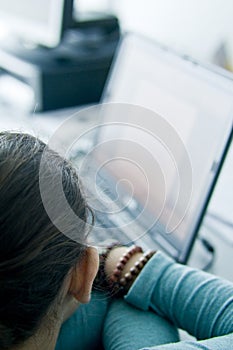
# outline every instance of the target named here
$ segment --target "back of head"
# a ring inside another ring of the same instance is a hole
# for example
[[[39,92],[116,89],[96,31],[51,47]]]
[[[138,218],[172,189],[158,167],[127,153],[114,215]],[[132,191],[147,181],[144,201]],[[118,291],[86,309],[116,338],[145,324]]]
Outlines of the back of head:
[[[82,195],[77,174],[70,164],[51,150],[47,153],[48,172],[45,176],[50,176],[55,180],[62,172],[62,181],[65,195],[68,203],[75,213],[81,218],[79,227],[69,227],[70,231],[75,229],[78,239],[78,243],[70,239],[59,231],[49,218],[44,208],[41,198],[39,184],[39,170],[41,157],[45,148],[45,144],[33,136],[17,133],[0,133],[0,349],[7,349],[28,339],[35,333],[51,307],[57,300],[63,282],[70,268],[76,264],[85,248],[85,225],[87,218],[88,208]]]

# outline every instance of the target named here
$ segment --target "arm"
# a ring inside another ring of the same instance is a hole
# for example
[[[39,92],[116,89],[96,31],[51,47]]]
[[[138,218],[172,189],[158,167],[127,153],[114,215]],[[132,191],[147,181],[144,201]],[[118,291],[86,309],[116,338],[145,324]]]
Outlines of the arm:
[[[177,329],[170,322],[151,311],[144,311],[132,306],[121,299],[116,299],[111,304],[106,315],[103,332],[104,350],[135,350],[141,348],[175,342],[179,342],[179,337]]]
[[[154,256],[147,264],[131,287],[125,298],[127,302],[143,310],[151,308],[160,315],[165,317],[178,327],[184,329],[194,336],[198,339],[204,339],[228,334],[233,332],[233,284],[230,283],[207,273],[178,264],[158,251]]]
[[[103,334],[104,348],[106,350],[190,350],[196,350],[200,349],[205,350],[210,350],[231,349],[233,342],[233,333],[221,337],[213,338],[202,341],[180,341],[175,327],[165,319],[156,314],[149,311],[145,311],[134,308],[128,304],[119,299],[114,301],[111,305],[106,316]]]
[[[76,311],[61,327],[55,350],[75,350],[79,349],[84,350],[98,350],[102,349],[100,345],[102,340],[101,338],[103,326],[109,305],[110,301],[103,293],[93,292],[92,297],[90,303],[86,304],[82,304]]]
[[[233,333],[228,335],[216,338],[213,338],[206,340],[196,342],[192,341],[184,341],[176,343],[168,344],[160,346],[146,347],[141,348],[140,350],[222,350],[226,349],[227,350],[232,348],[233,340]]]

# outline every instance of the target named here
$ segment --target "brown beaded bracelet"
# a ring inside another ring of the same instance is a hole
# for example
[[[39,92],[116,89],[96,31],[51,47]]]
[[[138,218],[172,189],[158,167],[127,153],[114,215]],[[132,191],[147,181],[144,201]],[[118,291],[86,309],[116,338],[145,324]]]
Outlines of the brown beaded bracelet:
[[[118,281],[125,266],[132,256],[137,253],[142,253],[143,251],[141,247],[137,246],[132,246],[120,259],[115,269],[112,274],[109,278],[109,282],[110,286]]]
[[[123,277],[119,276],[116,282],[113,283],[111,287],[114,294],[118,296],[122,296],[126,294],[128,291],[131,285],[135,280],[138,276],[139,274],[146,264],[150,259],[156,252],[157,251],[150,251],[146,253],[134,264],[134,265],[130,270],[130,271],[126,273]]]
[[[105,263],[108,256],[112,249],[119,247],[123,247],[124,246],[118,243],[114,243],[107,247],[106,250],[99,255],[100,261],[99,271],[98,272],[93,285],[94,289],[104,291],[109,293],[115,296],[121,296],[126,294],[132,283],[137,277],[150,258],[154,255],[155,251],[151,251],[144,254],[134,265],[129,272],[122,276],[122,272],[125,266],[129,261],[132,256],[137,253],[143,253],[142,248],[138,246],[134,246],[130,247],[128,251],[120,258],[111,276],[106,276],[105,269]]]
[[[129,281],[130,282],[136,279],[140,272],[146,264],[155,253],[155,251],[151,251],[146,253],[133,265],[135,266],[131,268],[129,272],[124,275],[124,277],[120,278],[119,283],[121,286],[125,287]]]

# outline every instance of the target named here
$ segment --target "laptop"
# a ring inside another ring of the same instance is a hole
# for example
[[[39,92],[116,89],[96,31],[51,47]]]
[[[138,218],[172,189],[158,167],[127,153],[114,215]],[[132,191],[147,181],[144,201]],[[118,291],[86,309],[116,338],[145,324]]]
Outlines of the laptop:
[[[179,262],[186,263],[195,239],[205,214],[212,192],[231,141],[233,132],[233,78],[231,74],[219,68],[202,64],[186,56],[180,55],[168,48],[136,34],[128,33],[122,38],[110,72],[98,111],[100,118],[98,125],[86,135],[86,150],[74,156],[79,165],[79,172],[87,192],[88,201],[95,214],[95,224],[89,238],[91,243],[103,245],[110,239],[126,244],[139,244],[145,249],[159,249],[165,252]]]

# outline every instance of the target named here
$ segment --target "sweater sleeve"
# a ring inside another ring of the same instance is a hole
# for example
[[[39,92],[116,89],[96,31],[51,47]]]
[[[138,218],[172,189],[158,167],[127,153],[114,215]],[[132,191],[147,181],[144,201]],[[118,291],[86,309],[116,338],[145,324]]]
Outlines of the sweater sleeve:
[[[232,349],[233,339],[233,333],[221,337],[213,338],[201,341],[183,341],[175,343],[165,344],[167,345],[161,345],[150,347],[144,347],[139,350],[225,350]]]
[[[161,252],[157,252],[151,260],[147,264],[138,277],[125,297],[126,301],[143,310],[147,310],[151,308],[157,313],[169,320],[178,327],[184,329],[194,336],[198,339],[205,339],[225,335],[233,332],[233,284],[208,273],[182,265],[176,263]]]

